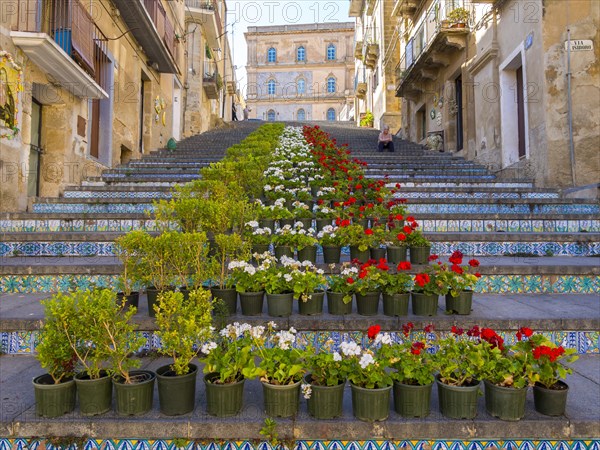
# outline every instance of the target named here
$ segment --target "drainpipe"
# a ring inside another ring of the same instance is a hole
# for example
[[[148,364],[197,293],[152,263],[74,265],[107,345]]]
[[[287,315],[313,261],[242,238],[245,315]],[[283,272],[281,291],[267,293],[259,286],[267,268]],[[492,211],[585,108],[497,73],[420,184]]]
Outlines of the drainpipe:
[[[571,57],[570,38],[571,34],[569,27],[567,30],[567,88],[568,112],[569,140],[569,151],[571,167],[572,181],[573,188],[576,186],[575,154],[574,151],[573,128],[572,102],[571,87],[571,80],[572,76],[571,71]]]

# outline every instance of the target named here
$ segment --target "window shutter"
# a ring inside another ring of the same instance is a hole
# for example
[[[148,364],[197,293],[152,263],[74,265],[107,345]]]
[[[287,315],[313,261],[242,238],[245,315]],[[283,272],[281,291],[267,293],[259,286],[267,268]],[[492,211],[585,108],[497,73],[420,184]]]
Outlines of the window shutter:
[[[95,72],[94,61],[93,22],[91,17],[79,0],[71,0],[73,4],[72,7],[72,44],[75,55],[91,74],[93,76]]]

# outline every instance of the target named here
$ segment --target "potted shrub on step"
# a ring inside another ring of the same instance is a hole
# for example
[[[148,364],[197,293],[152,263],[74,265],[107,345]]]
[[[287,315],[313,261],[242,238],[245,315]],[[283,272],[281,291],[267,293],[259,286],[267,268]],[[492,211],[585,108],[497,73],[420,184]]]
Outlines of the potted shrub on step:
[[[198,354],[200,350],[197,344],[208,339],[211,334],[210,329],[212,321],[212,305],[210,292],[204,289],[198,289],[190,292],[187,299],[179,292],[165,292],[160,294],[158,301],[154,306],[158,330],[156,334],[161,340],[160,353],[173,359],[171,364],[159,367],[156,372],[158,381],[158,389],[161,413],[171,416],[185,414],[193,411],[195,402],[197,366],[191,362]]]
[[[354,284],[358,274],[358,268],[345,263],[342,267],[339,274],[333,274],[328,277],[328,288],[327,292],[328,312],[334,315],[344,315],[352,313],[352,301],[355,290]]]
[[[322,313],[326,281],[323,270],[308,261],[304,261],[292,263],[288,266],[292,280],[292,286],[294,297],[298,300],[299,308],[300,315],[316,315]]]
[[[261,315],[264,301],[264,292],[266,280],[266,271],[274,263],[275,259],[272,255],[265,253],[257,256],[260,264],[256,267],[246,261],[236,260],[230,262],[228,267],[231,271],[232,282],[235,286],[240,298],[240,303],[243,315]]]
[[[421,230],[417,229],[420,225],[410,216],[406,218],[407,224],[403,227],[402,232],[406,237],[405,241],[409,247],[410,262],[413,264],[428,264],[430,255],[431,245],[430,241],[425,238]]]
[[[413,284],[413,277],[405,271],[411,270],[411,265],[409,261],[399,262],[396,268],[396,274],[389,271],[382,272],[381,288],[383,293],[383,300],[384,314],[388,316],[406,316],[408,313],[408,307],[410,298],[410,294]]]
[[[475,269],[481,265],[477,259],[470,259],[467,265],[462,265],[463,257],[463,253],[457,250],[449,257],[450,266],[443,264],[439,266],[438,277],[447,287],[449,291],[445,294],[446,309],[446,313],[453,314],[467,315],[471,313],[472,305],[473,289],[481,275]],[[475,273],[471,273],[471,271],[476,271]]]

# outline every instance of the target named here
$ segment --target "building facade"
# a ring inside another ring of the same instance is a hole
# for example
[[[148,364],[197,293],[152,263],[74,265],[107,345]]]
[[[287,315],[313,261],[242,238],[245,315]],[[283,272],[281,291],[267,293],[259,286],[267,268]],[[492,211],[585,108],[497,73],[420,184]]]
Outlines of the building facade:
[[[249,27],[245,36],[248,48],[247,71],[247,105],[250,111],[249,117],[268,121],[283,120],[336,120],[352,118],[354,68],[353,57],[354,23],[318,23],[320,24]]]
[[[397,67],[396,94],[403,99],[401,133],[412,141],[424,143],[435,149],[456,152],[510,178],[533,178],[539,186],[569,187],[593,185],[591,192],[597,195],[600,178],[600,159],[598,155],[598,136],[600,124],[599,41],[600,3],[594,0],[551,1],[485,0],[395,0],[393,21],[399,21],[400,39],[399,43],[400,61]]]
[[[24,211],[32,197],[58,197],[66,185],[77,185],[86,177],[98,175],[102,170],[128,161],[165,145],[172,136],[176,139],[205,130],[219,118],[228,117],[220,105],[229,100],[220,74],[225,74],[228,48],[223,35],[225,9],[224,0],[187,0],[183,1],[149,0],[8,0],[2,2],[0,14],[0,170],[0,211]]]
[[[400,110],[401,102],[395,95],[395,71],[399,58],[398,44],[399,38],[396,23],[397,19],[393,15],[394,2],[386,0],[350,0],[349,15],[356,18],[356,26],[354,52],[355,58],[355,78],[354,82],[356,121],[357,125],[370,112],[373,116],[373,126],[380,129],[385,125],[389,125],[394,134],[400,129],[401,120]]]

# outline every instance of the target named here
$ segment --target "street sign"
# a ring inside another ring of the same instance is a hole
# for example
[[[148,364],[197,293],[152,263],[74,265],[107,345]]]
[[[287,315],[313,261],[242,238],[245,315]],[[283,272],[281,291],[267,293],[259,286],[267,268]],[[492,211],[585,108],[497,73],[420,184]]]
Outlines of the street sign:
[[[593,40],[571,40],[569,41],[565,41],[565,50],[569,50],[568,49],[570,45],[570,52],[583,51],[589,51],[593,50]]]

